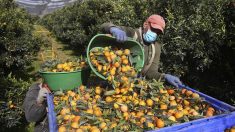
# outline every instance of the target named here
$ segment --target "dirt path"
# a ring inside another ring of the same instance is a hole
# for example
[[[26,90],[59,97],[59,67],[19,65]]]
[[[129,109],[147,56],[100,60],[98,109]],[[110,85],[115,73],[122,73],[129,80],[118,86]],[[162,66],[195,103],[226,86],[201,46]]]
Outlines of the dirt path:
[[[33,71],[32,69],[30,73],[31,75],[35,75],[37,76],[38,71],[40,68],[40,66],[44,61],[52,59],[59,59],[63,61],[72,57],[77,57],[74,55],[74,51],[72,50],[67,46],[61,42],[56,38],[54,36],[51,32],[44,27],[40,25],[34,25],[34,29],[35,29],[33,34],[38,37],[43,41],[43,43],[37,56],[35,56],[34,60],[32,63]]]

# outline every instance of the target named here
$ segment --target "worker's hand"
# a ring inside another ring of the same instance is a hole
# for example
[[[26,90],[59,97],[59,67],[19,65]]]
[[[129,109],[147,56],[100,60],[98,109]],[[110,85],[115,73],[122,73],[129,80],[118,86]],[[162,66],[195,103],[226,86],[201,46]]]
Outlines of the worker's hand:
[[[111,27],[110,30],[111,34],[115,37],[118,42],[123,42],[127,40],[127,37],[126,32],[116,27]]]
[[[38,104],[42,104],[45,99],[46,99],[47,93],[51,93],[50,92],[48,89],[48,88],[42,86],[42,84],[39,85],[40,88],[37,99],[37,102]]]
[[[168,74],[165,74],[164,76],[166,81],[172,85],[178,88],[180,84],[181,86],[182,84],[182,83],[178,77]]]

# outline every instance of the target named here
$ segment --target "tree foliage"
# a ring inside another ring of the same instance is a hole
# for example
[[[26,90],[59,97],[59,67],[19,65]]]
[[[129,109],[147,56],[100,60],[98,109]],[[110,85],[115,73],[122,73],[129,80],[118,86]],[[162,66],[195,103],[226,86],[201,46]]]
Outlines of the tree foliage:
[[[28,70],[27,68],[32,61],[35,54],[39,49],[40,45],[40,41],[32,35],[33,25],[33,19],[22,9],[17,7],[13,0],[0,0],[0,85],[0,100],[1,102],[0,113],[1,130],[7,128],[16,126],[22,123],[24,113],[21,107],[25,94],[28,89],[30,81],[27,76]]]
[[[201,82],[204,82],[205,73],[207,73],[207,79],[209,83],[211,80],[229,81],[229,87],[235,82],[229,78],[226,78],[226,72],[223,72],[225,77],[210,79],[211,73],[218,74],[220,73],[212,67],[219,67],[222,65],[215,65],[223,62],[226,57],[223,54],[221,47],[226,46],[230,47],[234,39],[232,39],[234,34],[234,26],[231,22],[232,16],[228,16],[234,12],[234,7],[228,6],[226,5],[233,0],[203,0],[191,1],[187,0],[183,1],[179,0],[171,0],[167,1],[163,0],[135,0],[131,1],[127,0],[122,0],[118,1],[112,0],[86,0],[88,1],[79,2],[70,7],[67,7],[59,11],[44,17],[41,22],[53,31],[58,38],[72,46],[76,49],[85,49],[92,36],[98,33],[100,24],[110,21],[118,25],[137,27],[142,26],[143,22],[150,14],[157,13],[163,16],[166,21],[166,29],[164,35],[161,36],[160,40],[163,46],[161,60],[161,71],[174,74],[182,77],[183,81],[187,84],[195,86]],[[229,72],[234,76],[234,71],[220,68],[222,70]],[[229,63],[230,67],[233,67],[232,63]],[[223,83],[220,87],[224,87]],[[231,50],[228,54],[231,55]]]

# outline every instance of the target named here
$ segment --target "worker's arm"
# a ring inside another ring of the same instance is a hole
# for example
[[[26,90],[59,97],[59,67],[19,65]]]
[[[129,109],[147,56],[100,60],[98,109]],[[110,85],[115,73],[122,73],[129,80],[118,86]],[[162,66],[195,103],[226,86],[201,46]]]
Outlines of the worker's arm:
[[[128,37],[133,37],[135,33],[136,30],[130,27],[123,26],[119,26],[115,25],[114,24],[109,22],[110,23],[103,23],[100,27],[100,31],[103,33],[108,34],[112,34],[110,30],[112,28],[110,27],[115,27],[125,32]]]
[[[32,122],[38,122],[42,120],[43,120],[47,113],[46,108],[46,103],[45,101],[41,103],[38,103],[37,100],[39,92],[40,89],[39,84],[36,84],[32,85],[27,93],[24,101],[23,106],[25,113],[25,114],[27,121]]]

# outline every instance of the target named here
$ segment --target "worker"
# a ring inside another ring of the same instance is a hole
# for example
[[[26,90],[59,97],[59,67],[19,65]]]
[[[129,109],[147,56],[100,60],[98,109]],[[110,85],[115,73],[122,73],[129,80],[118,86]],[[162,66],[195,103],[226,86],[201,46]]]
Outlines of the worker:
[[[25,113],[26,120],[29,122],[35,122],[34,132],[49,132],[49,127],[47,115],[47,110],[46,97],[47,93],[51,93],[50,92],[46,85],[42,85],[42,83],[35,83],[37,84],[33,84],[29,89],[27,93],[23,104],[23,108]]]
[[[164,33],[165,26],[165,22],[162,16],[161,16],[157,14],[153,14],[147,18],[142,27],[135,29],[130,27],[120,26],[115,25],[111,22],[102,24],[101,27],[101,32],[110,34],[115,37],[117,41],[121,43],[126,41],[128,36],[129,37],[130,37],[137,41],[142,45],[144,49],[145,59],[145,63],[143,68],[140,74],[148,79],[154,79],[158,80],[163,78],[164,79],[169,83],[174,86],[177,87],[182,84],[179,78],[170,74],[167,74],[158,72],[160,58],[161,50],[161,45],[158,41],[159,39],[159,35],[160,35]]]

